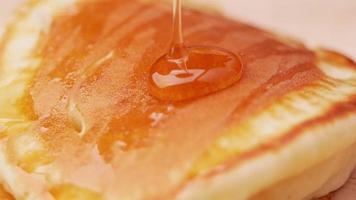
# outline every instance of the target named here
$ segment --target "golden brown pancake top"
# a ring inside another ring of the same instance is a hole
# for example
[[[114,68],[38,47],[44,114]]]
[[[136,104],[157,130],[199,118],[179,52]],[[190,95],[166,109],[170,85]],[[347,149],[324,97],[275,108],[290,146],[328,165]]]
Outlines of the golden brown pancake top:
[[[73,181],[84,181],[79,175],[97,165],[104,166],[99,168],[94,176],[100,176],[103,185],[108,184],[108,190],[114,190],[118,196],[128,196],[134,194],[153,198],[173,191],[189,178],[192,166],[211,145],[215,139],[225,133],[228,128],[250,118],[248,117],[271,104],[277,99],[287,93],[319,80],[323,75],[315,66],[315,54],[303,47],[288,45],[276,39],[274,35],[245,24],[226,19],[220,16],[201,13],[193,10],[185,9],[183,17],[187,45],[207,45],[220,46],[242,56],[245,69],[241,81],[226,89],[208,96],[190,101],[175,103],[160,101],[151,96],[148,90],[148,75],[150,67],[154,61],[165,53],[169,47],[171,31],[171,15],[169,5],[158,3],[144,3],[134,0],[106,0],[100,1],[84,2],[75,9],[59,15],[54,21],[48,33],[43,34],[38,52],[42,60],[41,66],[37,72],[26,95],[21,103],[29,118],[36,121],[35,129],[46,144],[50,152],[66,177],[73,177]],[[100,156],[94,158],[93,154]]]

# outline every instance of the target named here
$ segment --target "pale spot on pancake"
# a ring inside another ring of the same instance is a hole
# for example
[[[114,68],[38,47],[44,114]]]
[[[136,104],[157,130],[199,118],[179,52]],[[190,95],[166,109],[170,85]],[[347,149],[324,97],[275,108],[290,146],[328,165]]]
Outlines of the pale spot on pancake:
[[[316,51],[318,58],[317,67],[324,73],[328,76],[335,79],[342,80],[347,80],[356,79],[356,64],[354,61],[347,57],[336,52],[335,52],[328,50],[323,49],[319,49]]]
[[[88,128],[83,116],[78,107],[76,103],[72,101],[70,101],[68,107],[68,116],[74,128],[79,134],[80,137],[84,136],[87,131]]]
[[[4,123],[15,122],[23,122],[26,120],[21,119],[17,119],[7,118],[0,118],[0,123]]]
[[[322,62],[322,61],[318,63],[318,67],[329,77],[341,80],[347,80],[356,78],[356,71],[355,69],[344,66],[336,66],[333,64],[328,63],[326,62]]]
[[[10,161],[6,152],[6,145],[3,141],[0,145],[0,174],[3,181],[6,181],[8,187],[12,194],[16,194],[16,197],[24,198],[29,199],[33,199],[54,200],[51,196],[47,191],[45,180],[39,176],[35,176],[22,170],[20,167],[16,166]]]
[[[36,174],[42,175],[45,177],[48,182],[53,183],[59,183],[63,181],[63,176],[62,172],[58,167],[55,162],[44,165],[39,166],[32,172]]]
[[[164,120],[165,115],[164,113],[154,112],[152,113],[151,113],[149,117],[152,122],[151,121],[151,126],[153,127],[157,125],[163,118]]]
[[[127,145],[124,141],[118,140],[114,142],[112,148],[114,149],[112,150],[118,149],[122,149],[126,147]]]
[[[41,127],[40,130],[41,133],[44,133],[48,131],[49,129],[45,127]]]

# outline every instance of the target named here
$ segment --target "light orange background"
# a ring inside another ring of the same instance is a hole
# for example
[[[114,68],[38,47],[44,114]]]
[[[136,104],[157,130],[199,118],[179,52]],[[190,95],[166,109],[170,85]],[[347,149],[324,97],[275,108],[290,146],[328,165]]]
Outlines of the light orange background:
[[[300,39],[311,47],[325,47],[337,50],[355,59],[356,59],[356,0],[194,0],[200,2],[216,4],[224,11],[224,13],[235,18],[240,19],[275,32],[279,32]]]
[[[316,47],[320,46],[335,49],[355,59],[356,59],[356,0],[194,0],[206,4],[210,4],[220,9],[228,16],[242,20],[270,30],[279,32],[300,39],[311,47]],[[4,28],[4,23],[8,20],[11,13],[16,5],[24,0],[0,0],[0,35]]]

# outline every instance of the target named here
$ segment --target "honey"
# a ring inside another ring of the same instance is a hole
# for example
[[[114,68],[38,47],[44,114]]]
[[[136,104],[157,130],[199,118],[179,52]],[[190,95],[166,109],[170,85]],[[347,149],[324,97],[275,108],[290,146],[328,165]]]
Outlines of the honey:
[[[173,0],[173,30],[172,43],[169,52],[157,60],[153,65],[150,72],[150,77],[149,81],[151,94],[157,98],[163,100],[174,101],[178,101],[196,98],[224,89],[236,82],[241,78],[242,70],[242,63],[238,56],[231,52],[223,48],[208,46],[196,46],[186,47],[182,35],[182,11],[181,0]]]

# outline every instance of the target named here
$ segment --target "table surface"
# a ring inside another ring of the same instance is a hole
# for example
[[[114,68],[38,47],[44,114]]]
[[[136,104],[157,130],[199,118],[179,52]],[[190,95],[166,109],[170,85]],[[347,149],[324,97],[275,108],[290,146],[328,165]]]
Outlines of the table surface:
[[[221,10],[227,15],[234,18],[251,23],[263,28],[291,36],[301,40],[311,47],[324,47],[334,49],[356,59],[356,0],[270,0],[266,1],[258,0],[193,0],[206,4],[211,4]],[[4,29],[3,25],[8,19],[15,6],[24,0],[0,0],[0,36]]]

